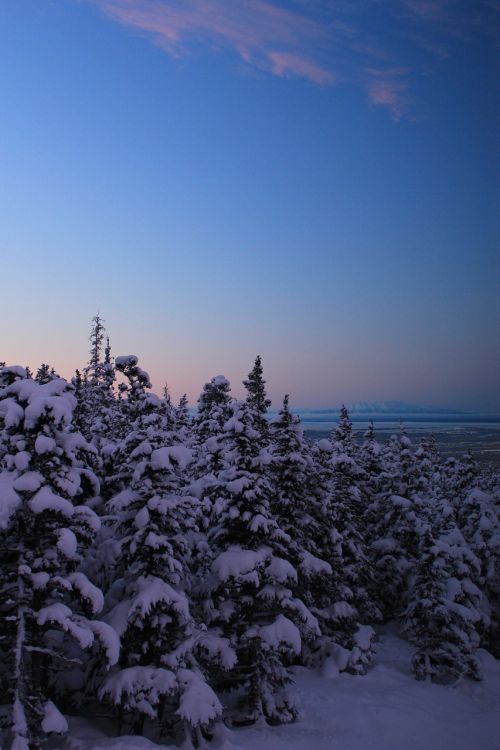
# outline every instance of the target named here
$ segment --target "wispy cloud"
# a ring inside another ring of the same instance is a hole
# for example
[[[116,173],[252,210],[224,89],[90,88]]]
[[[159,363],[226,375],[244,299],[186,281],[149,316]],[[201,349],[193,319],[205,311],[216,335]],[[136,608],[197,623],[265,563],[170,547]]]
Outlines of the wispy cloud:
[[[323,25],[296,12],[290,11],[264,0],[247,0],[243,3],[229,0],[96,0],[97,4],[108,16],[121,23],[152,34],[156,42],[174,56],[180,56],[188,52],[190,43],[197,40],[207,40],[218,45],[232,49],[247,63],[281,76],[295,75],[308,79],[318,85],[328,85],[334,81],[333,71],[319,60],[315,51],[319,46],[328,44],[328,34]]]
[[[408,92],[409,87],[409,83],[406,77],[409,72],[405,69],[383,69],[371,68],[366,70],[366,86],[370,102],[374,105],[387,107],[390,111],[394,120],[399,121],[407,109],[411,99]]]
[[[371,103],[389,110],[394,120],[398,121],[410,111],[416,99],[411,93],[413,80],[448,56],[454,43],[464,44],[475,33],[491,33],[498,22],[499,0],[346,0],[288,0],[286,6],[279,0],[83,0],[95,4],[111,19],[146,34],[170,55],[177,58],[185,57],[197,46],[203,45],[232,51],[246,64],[281,77],[299,77],[320,86],[330,86],[338,81],[355,83],[365,90]]]

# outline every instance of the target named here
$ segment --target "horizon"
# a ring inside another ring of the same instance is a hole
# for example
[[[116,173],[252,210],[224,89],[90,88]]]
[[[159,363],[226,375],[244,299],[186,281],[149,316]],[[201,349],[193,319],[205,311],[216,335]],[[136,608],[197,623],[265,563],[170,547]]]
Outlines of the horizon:
[[[37,366],[45,360],[68,378],[84,359],[91,313],[101,310],[115,353],[135,352],[159,393],[166,379],[177,399],[185,390],[193,403],[207,379],[224,372],[238,396],[257,353],[261,353],[270,397],[277,404],[287,392],[298,409],[359,401],[398,400],[491,415],[500,413],[500,253],[498,160],[500,103],[496,91],[499,8],[488,1],[402,0],[355,4],[268,0],[62,0],[58,3],[22,0],[0,7],[0,64],[3,70],[0,133],[0,249],[4,280],[0,359]]]
[[[300,416],[304,414],[319,415],[338,415],[342,406],[346,406],[353,421],[390,418],[421,418],[424,422],[426,417],[458,418],[483,417],[490,419],[500,417],[500,411],[496,412],[460,409],[456,407],[395,399],[375,399],[368,401],[362,398],[339,402],[335,405],[331,403],[327,404],[312,405],[308,403],[295,403],[291,396],[291,409]],[[187,393],[189,408],[192,413],[196,413],[196,404],[204,384],[219,375],[227,376],[220,372],[207,378],[199,387],[198,392],[194,391],[191,395],[181,388],[172,389],[168,377],[158,382],[151,378],[151,392],[162,397],[163,387],[167,385],[174,404],[178,402],[183,394]],[[43,364],[48,364],[61,377],[70,382],[78,369],[82,374],[87,366],[82,364],[69,371],[61,371],[50,361],[46,359],[38,363],[23,361],[4,361],[7,367],[19,366],[24,368],[28,367],[34,377],[38,368]],[[270,393],[276,393],[276,388],[270,390],[266,375],[265,363],[263,362],[267,391],[272,403],[268,410],[268,414],[278,414],[285,394],[270,397]],[[232,381],[228,378],[231,388],[231,396],[236,399],[245,399],[246,393],[242,380],[247,377],[248,371],[238,380]],[[151,373],[139,357],[139,364],[151,377]],[[112,353],[112,359],[125,355]],[[248,369],[252,369],[253,361]]]

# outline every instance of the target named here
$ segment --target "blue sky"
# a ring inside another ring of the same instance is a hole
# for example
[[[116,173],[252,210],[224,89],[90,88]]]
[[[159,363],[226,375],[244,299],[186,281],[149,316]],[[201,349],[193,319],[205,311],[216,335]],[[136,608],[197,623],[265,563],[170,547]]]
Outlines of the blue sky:
[[[47,359],[66,376],[85,361],[89,321],[98,309],[105,318],[115,354],[136,353],[159,389],[166,378],[177,398],[185,389],[194,401],[204,381],[222,371],[233,383],[236,394],[257,353],[262,355],[271,396],[276,403],[288,391],[297,406],[327,406],[350,400],[396,399],[500,413],[499,186],[495,179],[499,153],[499,102],[495,92],[498,73],[498,4],[494,1],[424,0],[301,1],[247,0],[11,0],[0,5],[0,241],[3,317],[0,359],[34,366]]]

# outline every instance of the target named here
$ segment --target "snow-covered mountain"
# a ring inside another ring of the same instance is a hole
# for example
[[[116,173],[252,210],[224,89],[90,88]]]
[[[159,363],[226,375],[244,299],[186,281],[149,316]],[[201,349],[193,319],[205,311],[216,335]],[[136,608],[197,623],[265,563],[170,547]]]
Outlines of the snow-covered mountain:
[[[389,400],[387,401],[357,401],[347,405],[348,410],[350,415],[390,415],[398,417],[404,415],[412,414],[441,415],[459,415],[465,413],[458,410],[449,409],[441,407],[415,404],[399,401]],[[331,408],[299,410],[299,413],[304,412],[317,415],[338,415],[341,407],[333,407]]]
[[[374,401],[370,402],[364,401],[353,402],[348,408],[351,413],[390,414],[458,414],[464,413],[457,410],[450,409],[434,406],[413,404],[400,401]]]

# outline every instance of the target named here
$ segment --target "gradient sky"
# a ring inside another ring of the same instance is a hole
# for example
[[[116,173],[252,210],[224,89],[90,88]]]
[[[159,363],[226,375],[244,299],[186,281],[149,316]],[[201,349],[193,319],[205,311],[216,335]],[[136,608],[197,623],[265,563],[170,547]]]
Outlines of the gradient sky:
[[[159,391],[166,378],[176,399],[185,389],[193,402],[207,379],[221,372],[231,380],[236,394],[257,353],[262,355],[270,393],[276,406],[286,391],[295,406],[322,407],[355,400],[396,399],[500,414],[500,229],[498,69],[499,3],[495,0],[107,0],[1,0],[0,5],[0,204],[1,312],[0,359],[35,366],[47,360],[66,376],[86,362],[89,320],[98,310],[106,320],[114,354],[136,353]]]

